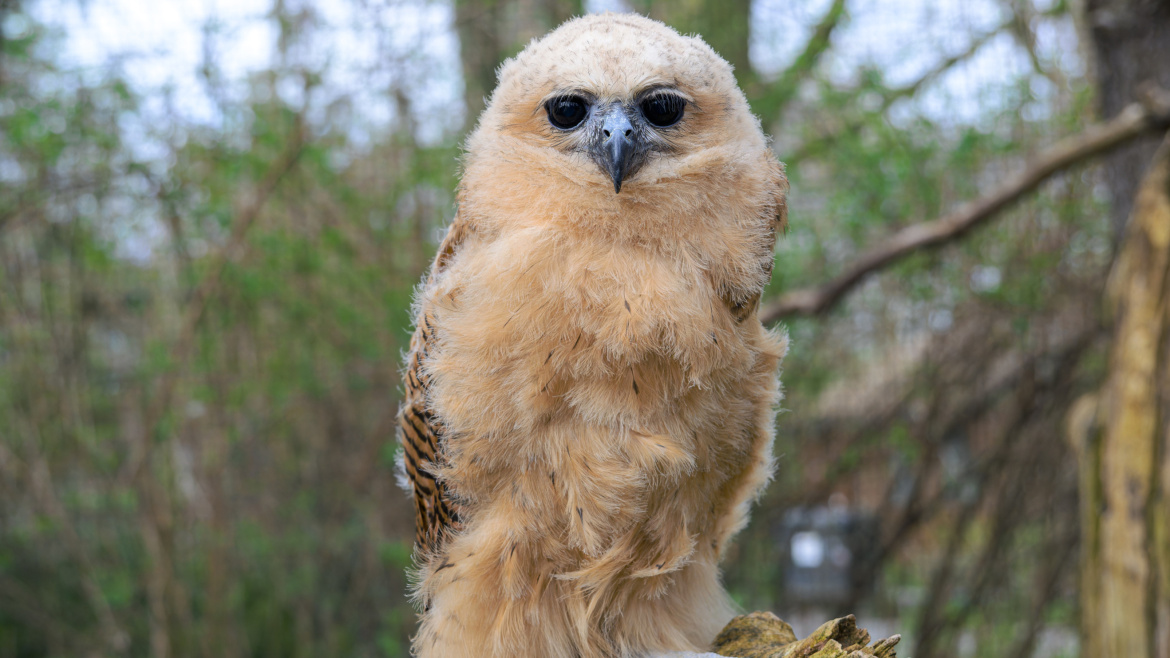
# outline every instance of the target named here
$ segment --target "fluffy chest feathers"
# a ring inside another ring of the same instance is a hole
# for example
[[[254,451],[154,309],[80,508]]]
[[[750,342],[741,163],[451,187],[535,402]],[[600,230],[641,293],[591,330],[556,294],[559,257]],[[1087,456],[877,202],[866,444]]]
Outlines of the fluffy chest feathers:
[[[738,324],[714,281],[727,273],[715,273],[694,253],[579,239],[547,226],[470,239],[450,266],[423,294],[434,313],[437,348],[429,355],[430,403],[447,432],[445,482],[461,503],[470,534],[492,517],[506,518],[513,537],[517,528],[541,528],[541,551],[559,571],[570,572],[627,542],[646,541],[659,547],[645,554],[668,573],[688,560],[697,534],[709,532],[716,513],[708,498],[746,459],[756,419],[753,387],[770,402],[775,395],[774,370],[781,347],[755,323]],[[679,482],[685,478],[693,483],[693,497],[677,497]],[[643,527],[653,517],[661,527],[657,536]]]
[[[435,310],[439,348],[429,368],[434,377],[434,406],[455,434],[465,432],[498,439],[519,432],[534,432],[568,414],[614,430],[641,429],[677,416],[681,398],[725,386],[722,376],[750,369],[753,355],[718,289],[713,271],[699,256],[686,250],[663,252],[650,247],[578,240],[564,232],[546,227],[512,231],[482,242],[472,241],[426,294]]]

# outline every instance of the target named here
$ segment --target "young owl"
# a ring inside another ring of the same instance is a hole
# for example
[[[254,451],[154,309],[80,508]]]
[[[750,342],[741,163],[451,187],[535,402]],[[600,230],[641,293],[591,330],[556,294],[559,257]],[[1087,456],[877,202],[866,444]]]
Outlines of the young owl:
[[[786,179],[726,62],[698,37],[684,37],[659,22],[625,13],[572,19],[501,66],[498,86],[467,144],[456,217],[416,298],[416,330],[407,359],[406,396],[400,418],[405,468],[417,510],[416,595],[423,612],[413,651],[422,657],[629,657],[664,651],[705,649],[734,612],[719,579],[718,562],[730,538],[745,524],[749,506],[772,472],[771,446],[785,336],[764,329],[756,314],[760,296],[770,277],[777,230],[785,224]]]

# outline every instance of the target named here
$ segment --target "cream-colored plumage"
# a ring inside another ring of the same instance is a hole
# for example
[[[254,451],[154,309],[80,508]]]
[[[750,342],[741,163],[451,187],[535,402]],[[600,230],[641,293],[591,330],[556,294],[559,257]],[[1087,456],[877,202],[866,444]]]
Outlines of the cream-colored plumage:
[[[770,276],[776,232],[784,224],[786,180],[726,63],[698,38],[681,36],[663,24],[638,16],[608,14],[571,20],[501,66],[499,84],[467,145],[457,218],[416,304],[418,328],[412,347],[402,421],[407,465],[419,511],[417,595],[424,609],[413,651],[426,658],[501,657],[577,658],[640,656],[648,652],[705,649],[733,613],[716,566],[728,541],[745,523],[749,506],[770,475],[778,367],[787,339],[762,327],[755,308]],[[648,135],[656,145],[615,193],[615,180],[566,133],[551,125],[545,104],[567,93],[581,94],[599,108],[635,103],[656,89],[676,93],[687,102],[681,122]]]

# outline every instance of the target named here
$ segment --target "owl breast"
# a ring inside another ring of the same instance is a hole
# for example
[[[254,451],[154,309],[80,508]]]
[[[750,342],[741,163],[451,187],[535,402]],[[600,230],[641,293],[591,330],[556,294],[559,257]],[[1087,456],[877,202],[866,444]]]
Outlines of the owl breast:
[[[446,430],[444,479],[461,504],[470,532],[504,531],[514,544],[518,525],[532,532],[542,554],[563,555],[563,569],[577,568],[629,544],[648,544],[637,551],[657,561],[634,569],[654,567],[665,573],[684,564],[717,515],[710,499],[749,460],[760,398],[774,395],[775,348],[758,326],[738,324],[716,292],[701,262],[685,254],[567,240],[547,230],[518,233],[469,247],[424,294],[436,310],[437,346],[427,366],[431,379],[430,404]]]

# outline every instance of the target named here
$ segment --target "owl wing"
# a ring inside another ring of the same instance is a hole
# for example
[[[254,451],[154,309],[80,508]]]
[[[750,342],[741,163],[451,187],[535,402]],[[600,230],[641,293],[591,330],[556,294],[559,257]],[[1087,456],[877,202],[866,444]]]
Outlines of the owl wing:
[[[428,407],[429,376],[424,366],[435,341],[435,318],[432,307],[424,302],[419,310],[407,360],[404,400],[398,416],[400,442],[403,448],[405,471],[410,483],[416,510],[415,523],[416,527],[415,550],[433,555],[440,549],[447,535],[460,527],[458,507],[447,491],[444,483],[434,475],[434,467],[443,464],[444,428]],[[433,281],[446,267],[468,232],[467,224],[457,216],[441,244],[427,281]]]
[[[770,160],[772,192],[768,206],[763,210],[771,219],[767,230],[756,246],[754,256],[759,259],[760,264],[770,280],[775,258],[775,247],[778,233],[785,231],[787,227],[787,194],[789,186],[785,173],[784,165],[774,159]],[[740,324],[754,315],[760,306],[762,288],[746,298],[724,292],[723,300],[735,321]]]

